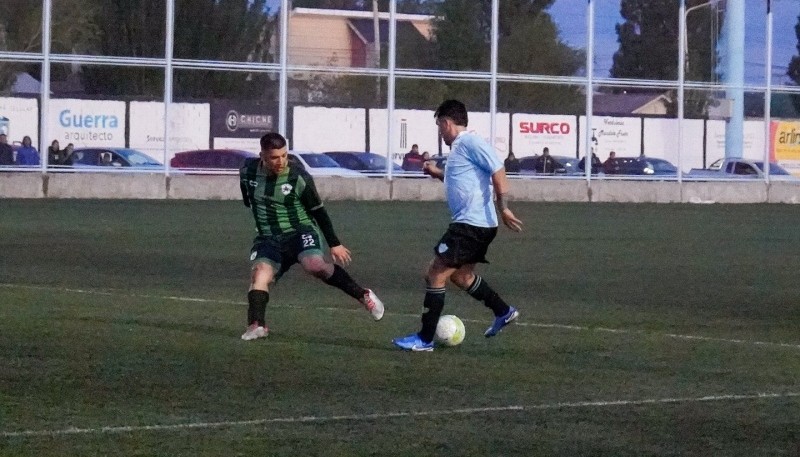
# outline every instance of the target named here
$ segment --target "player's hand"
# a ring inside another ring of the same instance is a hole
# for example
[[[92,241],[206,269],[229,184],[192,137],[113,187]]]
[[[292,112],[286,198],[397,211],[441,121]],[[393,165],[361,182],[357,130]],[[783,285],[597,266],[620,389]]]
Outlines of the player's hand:
[[[442,170],[436,166],[435,161],[430,160],[423,163],[422,172],[427,175],[440,179],[443,174]]]
[[[510,229],[516,232],[521,232],[522,228],[523,222],[515,216],[511,210],[506,207],[501,213],[501,218],[504,224]]]
[[[343,245],[338,245],[330,248],[330,253],[332,258],[334,262],[344,266],[348,265],[352,259],[350,250]]]

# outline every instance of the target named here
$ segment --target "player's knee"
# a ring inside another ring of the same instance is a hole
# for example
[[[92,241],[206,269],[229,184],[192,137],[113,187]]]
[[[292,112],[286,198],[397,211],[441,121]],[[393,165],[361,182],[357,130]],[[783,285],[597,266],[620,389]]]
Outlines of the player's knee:
[[[307,259],[302,262],[302,266],[304,270],[309,274],[318,278],[323,279],[327,279],[331,275],[332,271],[332,265],[327,264],[322,257],[316,258]]]
[[[458,272],[453,273],[450,278],[451,282],[457,286],[462,289],[466,289],[470,286],[474,276],[470,273],[460,272],[456,271]]]
[[[251,277],[252,283],[256,285],[262,286],[266,285],[270,283],[274,275],[273,270],[271,266],[265,263],[256,263],[252,268]]]

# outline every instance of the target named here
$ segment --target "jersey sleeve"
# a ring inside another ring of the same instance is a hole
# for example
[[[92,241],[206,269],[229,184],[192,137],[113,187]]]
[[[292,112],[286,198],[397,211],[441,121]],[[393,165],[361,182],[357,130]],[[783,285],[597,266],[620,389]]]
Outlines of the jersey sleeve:
[[[468,150],[472,159],[477,166],[491,175],[503,168],[503,164],[500,160],[492,147],[485,141],[475,135],[471,140]]]
[[[250,207],[250,199],[249,182],[251,179],[251,175],[250,171],[253,165],[252,161],[249,158],[245,163],[240,169],[240,188],[242,196],[243,203],[246,207]]]
[[[319,195],[312,177],[306,172],[300,172],[300,178],[303,182],[303,188],[300,195],[300,200],[306,210],[310,212],[322,207],[323,203]]]

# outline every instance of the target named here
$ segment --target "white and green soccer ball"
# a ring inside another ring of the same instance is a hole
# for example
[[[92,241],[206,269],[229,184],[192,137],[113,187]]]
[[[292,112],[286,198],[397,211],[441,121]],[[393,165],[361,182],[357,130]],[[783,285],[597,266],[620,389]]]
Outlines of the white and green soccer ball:
[[[456,315],[442,315],[438,322],[434,338],[436,342],[445,346],[456,346],[462,343],[465,337],[465,328],[463,323]]]

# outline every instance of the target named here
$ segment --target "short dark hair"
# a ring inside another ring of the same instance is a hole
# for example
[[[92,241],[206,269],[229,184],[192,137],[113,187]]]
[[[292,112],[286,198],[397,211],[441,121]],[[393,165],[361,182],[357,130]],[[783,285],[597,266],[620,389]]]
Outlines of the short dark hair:
[[[275,132],[271,132],[266,134],[261,137],[260,142],[261,149],[265,151],[283,149],[287,144],[287,140],[280,134]]]
[[[437,119],[444,117],[450,118],[456,125],[467,127],[468,123],[468,114],[465,105],[460,101],[451,99],[443,102],[437,109],[433,116]]]

